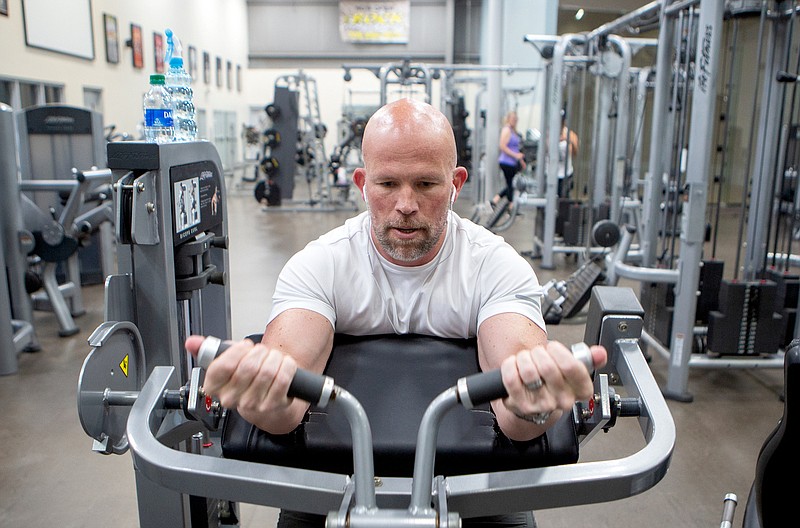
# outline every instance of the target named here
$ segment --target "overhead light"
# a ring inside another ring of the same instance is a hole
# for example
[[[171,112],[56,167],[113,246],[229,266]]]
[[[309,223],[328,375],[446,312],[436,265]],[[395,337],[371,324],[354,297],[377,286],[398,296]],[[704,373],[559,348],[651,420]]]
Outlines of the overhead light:
[[[576,13],[575,15],[575,19],[577,20],[581,20],[583,17],[585,13],[584,9],[583,8],[579,8]]]

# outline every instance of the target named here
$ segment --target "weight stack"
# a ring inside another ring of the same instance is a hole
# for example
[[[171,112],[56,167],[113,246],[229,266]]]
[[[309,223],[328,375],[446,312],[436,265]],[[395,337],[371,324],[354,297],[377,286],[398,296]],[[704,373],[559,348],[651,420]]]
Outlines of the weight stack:
[[[745,282],[722,280],[719,298],[719,307],[721,311],[711,311],[709,320],[707,342],[707,350],[713,354],[747,356],[776,353],[783,339],[784,322],[782,316],[775,312],[777,292],[777,283],[766,280]]]
[[[583,204],[579,202],[573,202],[568,205],[564,219],[563,226],[563,232],[564,244],[568,246],[579,246],[584,244],[585,238],[586,215],[589,209]]]
[[[671,339],[671,328],[675,301],[673,285],[665,283],[643,283],[640,292],[641,303],[645,311],[644,320],[644,328],[647,333],[655,338],[661,343],[668,346]]]
[[[675,304],[674,285],[666,283],[643,283],[640,296],[642,304],[645,310],[644,327],[649,334],[659,340],[662,344],[669,345],[671,340],[671,330]],[[704,326],[708,324],[710,312],[717,310],[719,303],[719,294],[724,268],[724,261],[707,260],[700,263],[700,269],[696,310],[695,323]]]
[[[699,279],[698,298],[696,316],[697,324],[704,325],[708,324],[710,313],[717,310],[719,305],[719,294],[720,288],[723,278],[724,262],[719,260],[706,260],[701,262],[701,267]]]
[[[800,292],[800,275],[795,274],[773,268],[768,268],[764,274],[764,279],[776,282],[777,288],[775,311],[781,314],[784,323],[783,338],[780,345],[785,348],[788,347],[794,336],[798,303],[798,296]]]
[[[555,225],[555,234],[558,236],[564,236],[564,225],[570,214],[570,209],[574,206],[578,206],[582,203],[579,201],[566,198],[559,198],[558,200],[557,213]],[[538,209],[541,216],[537,221],[537,225],[543,225],[544,221],[544,209]]]

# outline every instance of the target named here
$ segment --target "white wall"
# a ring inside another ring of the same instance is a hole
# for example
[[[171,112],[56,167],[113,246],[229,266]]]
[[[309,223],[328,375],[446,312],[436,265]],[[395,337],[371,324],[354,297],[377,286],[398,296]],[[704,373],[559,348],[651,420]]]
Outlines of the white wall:
[[[275,78],[297,72],[305,65],[299,60],[296,68],[279,67],[248,70],[248,12],[246,0],[140,0],[134,1],[92,0],[92,25],[94,32],[95,59],[91,61],[26,46],[24,29],[22,0],[9,0],[9,17],[0,16],[0,77],[10,77],[42,82],[65,84],[65,104],[83,106],[83,88],[87,87],[103,89],[104,123],[116,125],[118,131],[135,134],[142,119],[141,99],[148,86],[148,76],[154,71],[153,32],[171,28],[181,39],[186,57],[189,45],[197,48],[199,73],[194,85],[196,107],[206,111],[209,126],[205,133],[206,137],[214,139],[213,116],[215,109],[236,112],[238,124],[259,125],[251,116],[250,108],[262,108],[272,101]],[[379,81],[372,73],[364,70],[353,70],[353,81],[346,83],[343,79],[344,70],[339,67],[303,69],[318,82],[321,118],[328,128],[326,151],[328,155],[337,141],[336,130],[344,103],[367,104],[378,102]],[[217,87],[214,77],[214,63],[217,56],[243,67],[243,92]],[[117,16],[120,44],[120,62],[112,65],[106,61],[103,13]],[[145,66],[140,71],[132,67],[132,50],[124,44],[130,37],[130,23],[141,25],[143,34]],[[551,17],[539,14],[525,31],[517,28],[507,38],[520,41],[524,32],[543,32],[540,24]],[[202,55],[205,50],[211,55],[212,78],[210,85],[202,81]],[[470,115],[468,126],[474,127],[474,88],[465,87]],[[523,54],[526,60],[512,61],[523,65],[535,51],[526,47]],[[438,82],[434,82],[433,105],[439,106]],[[503,83],[513,86],[520,84],[520,76],[512,76]],[[520,123],[521,127],[538,126],[536,118],[530,123]],[[521,120],[528,119],[530,112],[521,112]]]
[[[142,116],[141,99],[148,86],[149,76],[155,69],[153,34],[170,27],[182,41],[185,56],[190,45],[197,49],[200,74],[194,85],[196,107],[206,110],[209,126],[207,137],[214,138],[213,110],[235,111],[239,122],[245,122],[248,108],[243,93],[238,93],[235,86],[229,91],[226,85],[218,89],[214,76],[214,63],[217,56],[223,58],[223,72],[225,62],[229,61],[242,67],[245,87],[248,49],[246,0],[140,0],[132,1],[92,0],[91,6],[95,56],[93,61],[26,46],[22,0],[8,0],[9,17],[0,16],[0,76],[52,83],[63,83],[65,87],[65,104],[83,106],[83,87],[101,88],[103,92],[104,124],[117,124],[117,130],[135,133]],[[105,33],[103,23],[104,12],[116,16],[118,22],[120,62],[112,65],[106,61]],[[130,23],[141,25],[144,45],[144,69],[135,69],[132,65],[132,51],[124,42],[130,39]],[[202,54],[209,51],[212,67],[212,82],[207,85],[202,82]]]

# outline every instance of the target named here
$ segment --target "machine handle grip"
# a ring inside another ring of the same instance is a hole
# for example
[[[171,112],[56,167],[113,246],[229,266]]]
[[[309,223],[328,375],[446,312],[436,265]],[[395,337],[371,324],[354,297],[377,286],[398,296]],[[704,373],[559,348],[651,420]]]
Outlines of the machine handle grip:
[[[333,379],[304,369],[298,368],[288,390],[288,396],[298,398],[322,408],[326,406],[333,394]],[[213,336],[207,336],[200,347],[197,356],[197,365],[206,370],[211,362],[231,346],[233,342],[225,341]]]
[[[208,336],[203,341],[198,351],[197,358],[197,365],[205,370],[209,367],[213,360],[220,355],[233,344],[231,341],[225,341],[213,336]]]
[[[309,371],[304,369],[298,368],[288,390],[288,396],[295,397],[318,406],[323,407],[330,398],[332,389],[332,378]]]
[[[502,380],[502,375],[500,369],[490,371],[471,375],[460,379],[457,386],[460,401],[465,407],[470,408],[498,399],[506,398],[508,394]]]
[[[491,371],[475,374],[459,379],[456,389],[461,403],[468,409],[497,399],[501,399],[509,396],[503,383],[501,373],[498,369]],[[594,365],[590,347],[583,342],[572,344],[571,349],[572,355],[585,366],[590,376],[594,376]]]

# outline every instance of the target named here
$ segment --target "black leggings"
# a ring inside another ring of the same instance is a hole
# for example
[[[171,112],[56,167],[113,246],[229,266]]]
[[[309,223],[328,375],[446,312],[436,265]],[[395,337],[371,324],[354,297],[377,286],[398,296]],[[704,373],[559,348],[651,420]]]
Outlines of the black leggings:
[[[499,166],[503,173],[506,181],[506,186],[499,194],[500,198],[506,197],[509,202],[513,202],[513,180],[515,176],[519,170],[519,165],[512,166],[500,163]]]
[[[520,513],[462,519],[462,524],[463,528],[536,528],[536,523],[532,512],[520,512]],[[281,510],[278,518],[277,528],[323,528],[325,525],[325,516],[321,515],[290,511]]]

